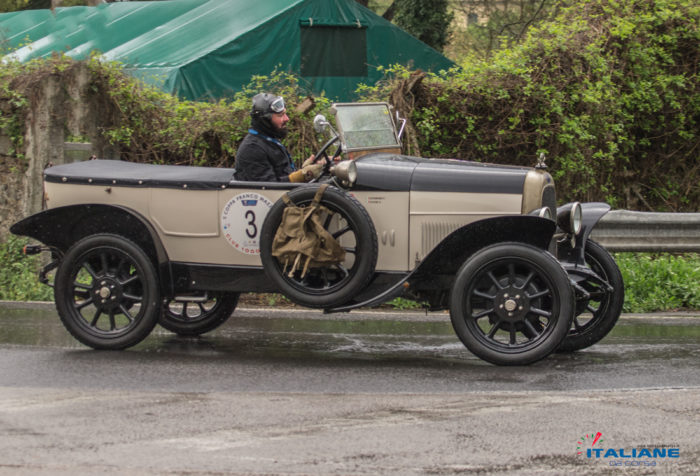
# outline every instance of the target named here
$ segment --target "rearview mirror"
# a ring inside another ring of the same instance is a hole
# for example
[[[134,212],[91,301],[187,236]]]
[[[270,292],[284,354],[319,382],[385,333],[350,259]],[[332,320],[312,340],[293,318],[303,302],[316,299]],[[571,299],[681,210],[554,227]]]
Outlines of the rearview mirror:
[[[321,114],[319,114],[314,117],[313,124],[314,130],[318,133],[325,132],[323,131],[327,130],[330,125],[326,118],[326,117]]]

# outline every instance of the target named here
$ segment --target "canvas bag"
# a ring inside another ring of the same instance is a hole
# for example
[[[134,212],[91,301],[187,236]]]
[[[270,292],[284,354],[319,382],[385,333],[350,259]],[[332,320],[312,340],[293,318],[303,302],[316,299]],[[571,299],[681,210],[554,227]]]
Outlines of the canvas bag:
[[[272,255],[277,258],[283,266],[283,273],[291,266],[287,276],[292,277],[297,270],[302,270],[301,277],[303,278],[310,268],[327,267],[342,263],[345,259],[345,251],[338,242],[323,226],[324,220],[331,214],[330,210],[320,204],[320,200],[328,185],[324,183],[317,191],[311,204],[305,207],[297,207],[286,194],[282,198],[286,206],[283,212],[282,218],[272,243]]]

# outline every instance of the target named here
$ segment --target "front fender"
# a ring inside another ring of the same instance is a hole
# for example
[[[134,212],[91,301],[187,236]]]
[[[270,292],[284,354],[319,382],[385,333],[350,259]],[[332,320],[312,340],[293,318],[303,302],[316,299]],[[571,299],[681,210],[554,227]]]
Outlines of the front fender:
[[[584,264],[584,254],[585,244],[589,237],[593,229],[602,217],[610,211],[611,207],[607,203],[601,202],[590,202],[586,203],[581,203],[582,211],[582,227],[572,246],[572,240],[568,239],[560,240],[557,244],[557,257],[561,262],[582,265]],[[568,204],[558,208],[558,211],[563,208],[571,204]]]
[[[454,275],[464,262],[477,251],[492,244],[504,242],[522,242],[545,250],[549,248],[556,226],[552,220],[528,215],[517,215],[496,217],[477,221],[459,228],[446,237],[442,242],[431,251],[413,272],[414,278],[418,276]]]
[[[494,243],[515,242],[529,244],[545,251],[549,249],[556,227],[555,221],[530,215],[516,215],[496,217],[477,221],[456,230],[443,239],[412,272],[405,276],[390,288],[364,301],[326,310],[326,312],[345,312],[358,307],[371,307],[403,295],[409,288],[413,293],[428,290],[443,292],[448,290],[458,270],[467,259],[479,250]]]

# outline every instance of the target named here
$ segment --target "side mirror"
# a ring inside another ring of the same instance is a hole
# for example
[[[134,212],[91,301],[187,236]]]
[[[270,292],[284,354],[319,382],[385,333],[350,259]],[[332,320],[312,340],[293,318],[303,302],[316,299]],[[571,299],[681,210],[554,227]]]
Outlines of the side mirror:
[[[326,118],[326,117],[321,114],[319,114],[314,117],[313,124],[314,130],[318,133],[324,132],[328,129],[330,125]]]

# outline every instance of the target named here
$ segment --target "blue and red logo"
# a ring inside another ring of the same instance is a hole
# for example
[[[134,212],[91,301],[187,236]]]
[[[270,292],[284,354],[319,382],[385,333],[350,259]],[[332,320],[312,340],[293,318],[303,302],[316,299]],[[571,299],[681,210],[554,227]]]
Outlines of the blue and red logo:
[[[608,448],[602,447],[603,440],[601,432],[592,432],[580,437],[577,441],[577,455],[592,460],[604,461],[611,466],[635,466],[639,467],[654,466],[664,460],[677,460],[680,456],[680,449],[677,444],[650,445],[646,445],[627,448]]]
[[[602,434],[599,432],[594,433],[590,433],[583,436],[577,441],[577,455],[583,455],[589,449],[595,447],[596,443],[601,443],[605,440],[601,439]]]

